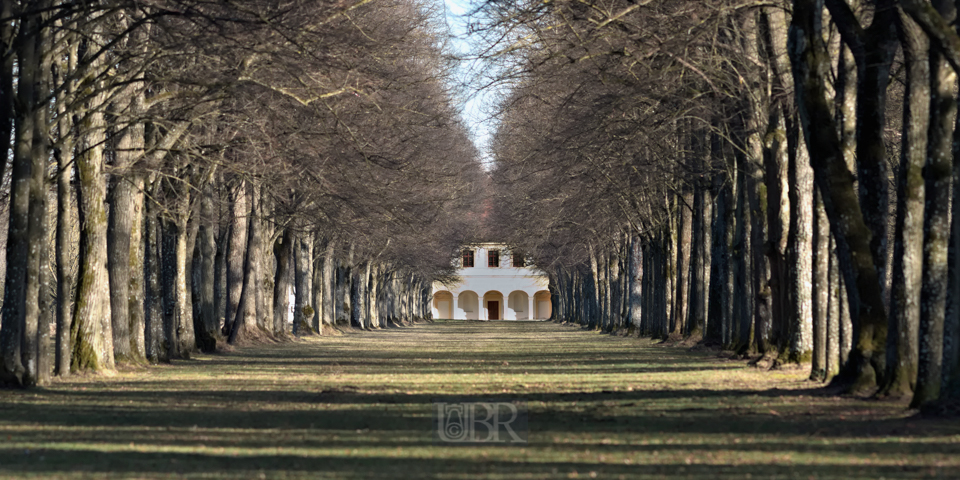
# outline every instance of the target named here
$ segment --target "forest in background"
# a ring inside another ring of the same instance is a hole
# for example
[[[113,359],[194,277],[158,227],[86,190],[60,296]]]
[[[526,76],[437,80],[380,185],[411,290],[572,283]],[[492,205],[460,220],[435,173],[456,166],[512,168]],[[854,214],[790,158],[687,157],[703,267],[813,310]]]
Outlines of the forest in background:
[[[448,88],[451,62],[444,52],[442,23],[436,4],[414,0],[269,1],[215,2],[196,0],[109,0],[90,2],[41,0],[2,2],[0,30],[0,142],[5,252],[2,315],[0,322],[0,383],[29,386],[46,384],[52,375],[109,371],[124,363],[164,362],[239,341],[318,332],[333,324],[373,327],[428,317],[432,281],[450,276],[460,242],[473,234],[484,173]],[[293,326],[287,322],[291,292],[295,292]]]
[[[645,0],[551,0],[532,2],[485,2],[477,11],[472,30],[487,40],[479,55],[496,65],[488,82],[510,88],[497,113],[500,124],[493,141],[497,233],[530,255],[550,276],[555,318],[609,331],[624,330],[661,338],[700,340],[753,357],[762,365],[809,364],[811,380],[830,382],[850,393],[912,398],[912,406],[934,406],[960,398],[960,206],[960,130],[957,126],[957,71],[960,66],[960,36],[956,33],[957,3],[947,0],[805,0],[758,2],[719,0],[661,2]]]

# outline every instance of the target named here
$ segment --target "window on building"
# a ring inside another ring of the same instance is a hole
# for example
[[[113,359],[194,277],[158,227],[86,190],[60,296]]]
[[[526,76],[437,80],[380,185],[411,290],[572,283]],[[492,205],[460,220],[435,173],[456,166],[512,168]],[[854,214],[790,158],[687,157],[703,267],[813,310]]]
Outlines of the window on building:
[[[524,254],[516,251],[512,253],[512,261],[513,267],[525,267],[525,263]]]
[[[467,267],[474,267],[474,251],[469,249],[463,250],[462,259],[462,266],[466,268]]]
[[[488,267],[500,267],[500,254],[499,250],[489,250],[488,255]]]

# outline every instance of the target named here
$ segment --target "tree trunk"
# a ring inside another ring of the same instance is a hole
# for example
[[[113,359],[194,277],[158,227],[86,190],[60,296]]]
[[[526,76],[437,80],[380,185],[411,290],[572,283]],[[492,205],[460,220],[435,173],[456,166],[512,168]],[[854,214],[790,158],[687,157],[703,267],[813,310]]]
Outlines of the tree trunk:
[[[852,352],[850,362],[835,380],[848,386],[851,393],[872,391],[885,368],[886,319],[879,277],[870,244],[872,234],[863,217],[850,173],[843,160],[834,113],[826,95],[825,86],[830,66],[830,59],[824,46],[821,27],[822,4],[816,0],[795,0],[789,42],[801,121],[814,172],[815,180],[823,194],[824,205],[837,243],[841,271],[848,289],[851,318],[857,329],[857,342]]]
[[[328,240],[324,251],[322,267],[322,325],[326,326],[330,326],[334,325],[336,318],[336,293],[335,295],[336,281],[335,259],[334,255],[335,249],[335,244],[333,240]]]
[[[78,156],[76,160],[79,185],[79,204],[81,231],[81,246],[75,314],[71,327],[72,358],[71,369],[75,371],[85,370],[100,371],[114,369],[113,344],[107,266],[107,228],[106,183],[103,170],[104,166],[105,121],[102,106],[107,102],[107,92],[100,86],[97,93],[86,103],[84,116],[79,124]]]
[[[79,220],[77,206],[76,192],[71,183],[71,178],[76,175],[73,146],[72,119],[66,112],[66,101],[73,96],[75,83],[64,78],[69,73],[74,71],[77,61],[77,42],[72,42],[66,54],[60,57],[58,64],[58,75],[56,81],[66,83],[64,98],[57,102],[57,123],[59,144],[55,145],[54,152],[58,167],[57,174],[57,204],[56,245],[55,250],[57,274],[57,298],[55,360],[55,371],[58,376],[64,377],[70,374],[71,353],[70,334],[74,311],[74,306],[79,238]]]
[[[814,258],[813,273],[813,352],[810,379],[817,381],[825,381],[827,377],[827,349],[829,302],[830,236],[829,225],[819,192],[815,193],[815,225],[813,247]]]
[[[257,328],[255,316],[251,316],[249,310],[257,308],[253,297],[255,294],[254,289],[258,288],[255,282],[254,256],[259,252],[260,238],[258,223],[255,218],[258,206],[258,200],[255,195],[251,195],[249,215],[246,249],[241,270],[243,274],[241,291],[238,300],[238,309],[231,324],[232,328],[230,332],[228,342],[234,344],[248,335],[249,328]]]
[[[36,315],[32,320],[32,333],[28,327],[28,309],[37,307],[29,305],[27,281],[32,269],[30,250],[31,238],[30,220],[33,159],[32,154],[37,108],[35,94],[41,71],[32,36],[38,34],[40,22],[39,14],[28,14],[21,21],[16,51],[18,63],[18,82],[13,139],[13,161],[10,192],[10,207],[6,257],[6,270],[0,329],[0,383],[30,384],[35,373],[35,363],[29,372],[25,371],[24,357],[31,361],[36,352],[31,349],[35,347]]]
[[[729,254],[727,248],[727,222],[729,218],[727,214],[727,200],[729,188],[724,181],[725,175],[717,172],[713,179],[713,189],[716,207],[713,213],[711,229],[711,235],[713,244],[711,248],[711,273],[710,296],[707,323],[706,337],[709,341],[724,344],[724,327],[726,320],[727,308],[729,304],[727,292],[728,286]],[[720,157],[722,153],[719,136],[711,132],[711,149],[715,156]]]
[[[285,227],[282,234],[274,244],[273,250],[275,257],[276,271],[274,284],[273,319],[273,334],[278,335],[284,333],[290,306],[291,276],[291,265],[293,258],[292,251],[293,235],[290,227]]]
[[[915,408],[939,398],[942,376],[943,333],[949,275],[947,258],[949,246],[952,190],[953,151],[952,140],[957,111],[956,86],[956,75],[938,51],[929,51],[931,87],[930,120],[928,127],[927,162],[924,170],[925,184],[924,237],[917,383],[911,405]],[[933,3],[946,21],[952,21],[957,15],[953,2],[941,0]]]
[[[195,321],[197,328],[197,343],[201,350],[206,353],[216,352],[216,346],[219,335],[219,320],[216,313],[215,282],[217,272],[215,262],[217,249],[216,236],[216,215],[213,194],[213,187],[209,184],[203,187],[200,202],[200,214],[197,220],[199,224],[197,236],[197,243],[196,254],[199,258],[197,264],[197,297],[199,317]]]
[[[690,289],[689,314],[687,322],[687,334],[698,341],[702,337],[705,324],[705,304],[704,299],[706,295],[704,288],[705,284],[704,255],[704,186],[698,182],[695,186],[692,217],[692,231]]]
[[[923,251],[923,227],[925,192],[923,173],[927,150],[927,128],[929,124],[930,66],[927,54],[928,40],[921,30],[909,17],[903,16],[902,38],[907,80],[904,103],[900,171],[898,177],[897,209],[892,288],[889,315],[889,328],[886,383],[882,392],[885,396],[903,397],[912,395],[916,382],[920,308],[920,290],[922,279]]]
[[[263,263],[262,221],[260,210],[262,198],[260,186],[255,184],[249,190],[251,201],[251,210],[249,220],[249,240],[248,249],[251,249],[251,272],[248,271],[251,291],[251,303],[248,307],[251,314],[247,315],[247,328],[256,328],[267,331],[266,322],[268,315],[265,311],[266,302],[264,298]]]
[[[836,257],[833,253],[835,249],[835,242],[831,235],[829,248],[830,252],[829,265],[829,282],[830,288],[828,304],[827,354],[826,375],[828,380],[839,373],[841,364],[840,346],[841,340],[841,325],[840,305],[841,301],[839,272]]]
[[[791,285],[792,309],[788,326],[787,339],[787,360],[798,363],[810,360],[813,337],[813,292],[812,288],[813,274],[813,173],[809,165],[805,149],[799,144],[797,150],[790,160],[789,175],[791,187],[790,194],[791,215],[788,241],[791,266]]]
[[[362,316],[363,290],[362,286],[363,280],[361,276],[364,270],[356,266],[352,270],[352,274],[350,296],[351,298],[350,303],[351,307],[350,320],[350,324],[358,328],[364,328],[364,320]]]
[[[630,239],[630,248],[629,297],[629,303],[630,307],[629,312],[628,328],[637,333],[641,332],[642,319],[645,312],[643,298],[646,288],[644,284],[645,279],[644,277],[646,257],[640,237],[635,234],[631,234]],[[557,292],[554,292],[550,297],[557,296]],[[530,313],[532,319],[533,312]]]
[[[320,332],[319,326],[311,323],[315,317],[315,310],[318,305],[313,295],[315,291],[314,278],[314,255],[313,251],[314,243],[312,234],[301,232],[296,235],[295,246],[295,296],[294,333],[298,335],[308,334],[312,330]]]
[[[142,93],[136,85],[128,85],[119,101],[123,111],[119,113],[132,120],[122,131],[116,147],[109,201],[110,206],[107,243],[108,247],[107,267],[109,276],[111,311],[115,360],[119,362],[141,363],[146,359],[135,349],[136,341],[131,330],[130,306],[131,300],[131,272],[133,268],[131,261],[138,249],[133,234],[135,211],[140,193],[138,176],[131,173],[130,168],[144,149],[144,127],[139,117],[144,109],[144,101]]]
[[[675,320],[670,333],[674,335],[682,335],[686,330],[686,322],[689,308],[691,255],[692,251],[692,222],[693,213],[691,209],[694,202],[694,194],[690,191],[684,194],[682,203],[678,207],[677,214],[679,218],[679,232],[677,256],[676,311]]]
[[[179,239],[181,235],[177,222],[169,218],[163,218],[160,223],[161,235],[161,247],[160,260],[163,313],[163,339],[161,343],[165,350],[168,359],[177,359],[181,358],[179,333],[180,315],[181,306],[179,301],[178,274],[178,261]]]
[[[157,207],[152,199],[156,196],[151,194],[151,199],[146,202],[144,210],[144,285],[145,289],[144,296],[145,350],[147,359],[152,363],[169,362],[168,352],[164,339],[163,290],[161,286],[161,241],[162,235],[157,215]],[[151,181],[151,193],[156,194],[156,183]]]
[[[242,181],[233,191],[231,200],[232,212],[228,245],[226,257],[227,275],[226,284],[227,304],[225,314],[224,335],[230,335],[233,329],[232,323],[240,307],[239,302],[243,286],[244,272],[243,268],[245,253],[247,249],[247,215],[249,211],[247,204],[246,185]]]

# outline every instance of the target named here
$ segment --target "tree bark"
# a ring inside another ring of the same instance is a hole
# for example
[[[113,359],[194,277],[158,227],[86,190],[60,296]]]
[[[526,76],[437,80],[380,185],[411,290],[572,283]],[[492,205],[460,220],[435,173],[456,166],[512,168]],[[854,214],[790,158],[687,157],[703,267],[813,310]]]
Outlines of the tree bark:
[[[147,359],[152,363],[169,362],[168,350],[164,342],[164,328],[162,276],[161,265],[161,243],[162,235],[157,215],[157,207],[153,199],[146,201],[144,212],[144,233],[143,237],[144,247],[144,312],[145,350]],[[155,198],[157,188],[155,182],[150,182],[152,192],[151,198]]]
[[[840,265],[848,290],[851,318],[857,329],[857,341],[848,364],[834,380],[847,386],[854,393],[872,391],[885,370],[886,317],[878,273],[871,249],[871,231],[864,220],[851,177],[842,157],[837,126],[825,89],[830,67],[830,60],[823,42],[821,25],[822,5],[818,0],[795,0],[789,42],[801,121],[814,172],[815,181],[823,193],[824,205],[831,222],[831,228],[837,242]]]
[[[829,224],[819,192],[815,194],[815,218],[814,243],[813,308],[813,352],[810,379],[817,381],[825,381],[827,377],[828,350],[827,343],[829,324],[829,301],[830,239]]]
[[[336,319],[336,296],[335,292],[336,284],[335,257],[334,258],[335,244],[333,240],[327,240],[323,257],[321,282],[322,294],[322,315],[321,317],[323,326],[333,326]],[[316,325],[319,332],[321,325]]]
[[[273,333],[278,336],[284,332],[290,307],[291,275],[292,271],[291,266],[293,258],[292,251],[293,235],[290,227],[284,227],[281,235],[274,244],[273,250],[275,255],[276,271],[274,284],[273,319]]]
[[[889,317],[888,355],[886,381],[881,393],[886,396],[903,397],[912,395],[916,383],[918,343],[920,315],[920,289],[922,281],[925,188],[923,174],[927,150],[927,129],[929,124],[930,66],[927,51],[929,47],[925,35],[913,21],[904,15],[902,32],[904,59],[907,68],[903,117],[903,127],[900,170],[898,177],[898,203],[895,230],[893,276]]]
[[[239,302],[243,286],[244,272],[243,268],[245,253],[247,249],[247,215],[249,211],[247,204],[246,186],[243,181],[233,189],[231,201],[232,212],[229,237],[226,256],[227,274],[226,284],[227,302],[224,326],[224,335],[230,335],[233,329],[233,322],[240,307]]]
[[[80,131],[78,145],[79,154],[76,159],[79,187],[79,205],[81,229],[80,243],[81,247],[75,310],[71,330],[72,357],[71,369],[75,371],[86,370],[101,371],[114,369],[113,344],[107,266],[107,229],[106,184],[104,173],[104,146],[106,123],[101,109],[107,100],[107,91],[100,85],[96,93],[86,102],[84,115],[78,126]],[[103,80],[91,79],[87,81],[98,83]]]
[[[928,127],[927,162],[924,170],[925,190],[923,269],[922,279],[917,382],[911,406],[915,408],[939,398],[942,376],[943,333],[949,275],[948,255],[950,231],[953,158],[953,129],[957,116],[956,74],[936,50],[931,50],[929,54],[931,87],[930,120]],[[952,22],[956,17],[956,9],[952,1],[938,0],[933,3],[944,19]]]
[[[198,257],[197,268],[197,297],[199,318],[194,320],[197,327],[197,342],[202,352],[210,353],[215,351],[219,334],[219,320],[216,313],[215,282],[217,272],[215,262],[217,249],[216,236],[216,216],[212,185],[207,185],[203,187],[200,202],[200,214],[197,220],[199,224],[196,253]]]
[[[255,219],[258,201],[255,195],[251,195],[249,215],[246,249],[244,253],[242,268],[242,286],[238,302],[239,307],[231,324],[232,329],[229,335],[228,343],[233,344],[248,335],[248,329],[257,328],[255,321],[255,314],[251,316],[249,310],[256,307],[253,296],[257,287],[255,280],[254,257],[259,250],[260,238],[258,223]]]
[[[314,278],[314,255],[313,250],[314,244],[313,235],[305,232],[301,232],[296,236],[295,245],[295,294],[294,333],[298,335],[306,334],[313,330],[319,332],[318,325],[314,325],[312,321],[315,316],[315,311],[318,305],[313,295],[315,291]]]

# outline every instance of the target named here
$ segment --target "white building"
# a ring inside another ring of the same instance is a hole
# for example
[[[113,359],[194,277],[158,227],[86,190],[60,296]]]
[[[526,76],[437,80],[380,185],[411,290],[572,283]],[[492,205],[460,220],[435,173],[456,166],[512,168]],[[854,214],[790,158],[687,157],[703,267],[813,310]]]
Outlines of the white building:
[[[466,246],[461,254],[459,273],[462,281],[455,285],[433,284],[432,314],[435,319],[491,320],[511,320],[548,319],[552,313],[547,277],[541,272],[528,266],[523,254],[512,254],[505,245],[494,243],[482,243]]]

